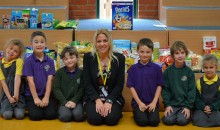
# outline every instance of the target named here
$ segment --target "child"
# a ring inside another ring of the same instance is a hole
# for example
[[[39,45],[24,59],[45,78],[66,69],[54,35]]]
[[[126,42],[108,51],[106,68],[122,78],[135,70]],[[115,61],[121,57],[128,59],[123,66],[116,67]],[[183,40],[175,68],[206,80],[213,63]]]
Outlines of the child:
[[[1,115],[2,113],[3,118],[8,119],[6,120],[12,119],[14,113],[15,118],[19,119],[23,119],[25,114],[25,101],[23,93],[23,87],[25,86],[21,86],[21,78],[23,65],[23,61],[20,57],[24,51],[24,47],[23,42],[17,39],[15,39],[9,41],[6,46],[6,55],[2,60],[0,63],[0,77],[2,88],[3,88],[0,99],[1,104],[0,105]]]
[[[61,57],[65,65],[65,66],[56,71],[53,87],[53,92],[55,96],[59,102],[59,112],[58,110],[59,119],[64,122],[68,122],[72,120],[77,121],[83,121],[84,119],[83,110],[82,99],[84,91],[83,88],[81,80],[82,70],[78,67],[77,63],[78,59],[78,54],[77,50],[73,47],[65,47],[61,53]]]
[[[165,107],[165,111],[164,116],[162,120],[165,125],[173,125],[175,124],[183,126],[188,124],[190,121],[191,113],[190,115],[195,99],[196,91],[195,78],[194,73],[190,68],[186,66],[185,61],[185,59],[189,52],[188,52],[187,48],[184,43],[180,41],[175,41],[170,49],[171,51],[171,55],[174,61],[173,65],[169,66],[165,71],[164,73],[165,81],[165,85],[162,91],[162,95]]]
[[[159,122],[160,122],[159,113],[159,105],[158,100],[161,93],[162,87],[164,84],[164,80],[161,68],[157,65],[156,64],[151,62],[151,58],[153,51],[153,43],[150,39],[146,38],[142,38],[139,42],[137,46],[137,50],[139,55],[140,61],[136,64],[131,66],[128,72],[127,87],[130,88],[131,93],[133,97],[132,101],[133,113],[135,122],[140,126],[158,126]]]
[[[27,79],[28,83],[26,89],[25,96],[26,94],[27,105],[29,109],[29,116],[31,120],[53,119],[55,119],[57,115],[56,114],[55,104],[53,98],[50,96],[53,76],[55,73],[54,61],[45,54],[44,52],[46,45],[46,37],[43,32],[37,31],[32,33],[31,38],[30,40],[33,48],[33,54],[26,58],[24,63],[23,74]]]
[[[202,64],[205,75],[202,77],[197,81],[197,91],[195,105],[195,110],[193,114],[193,124],[197,126],[206,127],[220,126],[220,79],[217,75],[216,73],[217,71],[218,62],[217,58],[214,55],[208,54],[203,57],[203,59]]]

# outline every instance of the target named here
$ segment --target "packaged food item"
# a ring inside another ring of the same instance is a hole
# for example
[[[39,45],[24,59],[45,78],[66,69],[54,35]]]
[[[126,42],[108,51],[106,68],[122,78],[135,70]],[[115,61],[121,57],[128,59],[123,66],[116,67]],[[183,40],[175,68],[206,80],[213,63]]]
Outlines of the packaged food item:
[[[23,26],[26,29],[29,28],[30,25],[30,9],[28,8],[28,9],[24,9],[22,10],[22,19],[24,19],[25,24],[24,24],[25,26]],[[22,27],[22,26],[21,26]]]
[[[38,21],[38,17],[39,13],[38,9],[34,8],[33,7],[30,11],[30,28],[32,29],[36,29],[37,27]]]
[[[134,42],[132,42],[131,45],[131,53],[133,54],[137,54],[137,44]]]
[[[58,23],[55,27],[55,29],[69,29],[76,28],[78,24],[78,22],[73,20],[69,20],[65,21],[62,21]]]
[[[201,72],[202,68],[201,63],[202,65],[202,56],[201,55],[193,54],[189,57],[191,57],[191,62],[192,60],[191,65],[191,69],[195,72]]]
[[[42,13],[42,22],[41,20],[42,24],[42,29],[53,29],[53,21],[54,15],[51,13]]]
[[[4,14],[3,16],[2,14],[3,27],[5,29],[10,29],[10,17],[12,16],[8,15]]]
[[[116,2],[112,2],[112,30],[133,30],[133,2],[124,2],[116,1],[118,2],[114,1]]]
[[[171,56],[170,53],[170,49],[168,48],[166,49],[159,49],[159,56],[160,62],[165,63],[169,64],[167,65],[172,65],[174,61]]]
[[[18,28],[17,25],[17,19],[21,19],[22,17],[22,12],[20,11],[12,11],[11,16],[11,28],[13,29],[17,29]]]
[[[131,44],[130,40],[126,40],[120,39],[119,40],[115,40],[111,41],[113,42],[113,51],[120,53],[127,57],[130,55],[131,51],[130,47],[131,49]]]
[[[0,51],[0,59],[1,61],[4,56],[4,51]]]
[[[203,49],[206,50],[210,50],[212,48],[216,48],[217,43],[216,38],[216,36],[207,36],[203,37]]]
[[[159,62],[159,55],[160,43],[159,42],[155,42],[154,45],[153,58],[152,57],[153,62]]]

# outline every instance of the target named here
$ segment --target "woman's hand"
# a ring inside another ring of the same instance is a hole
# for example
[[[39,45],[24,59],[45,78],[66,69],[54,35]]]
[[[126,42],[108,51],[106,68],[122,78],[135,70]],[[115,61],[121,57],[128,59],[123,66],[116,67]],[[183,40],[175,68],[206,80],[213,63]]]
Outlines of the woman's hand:
[[[95,103],[96,101],[96,112],[102,115],[103,109],[103,105],[104,105],[102,101],[100,100],[102,99],[96,99]]]
[[[109,103],[105,102],[104,104],[102,116],[105,117],[110,113],[111,113],[112,105],[113,104]]]
[[[170,115],[173,111],[173,110],[171,106],[167,106],[169,107],[166,107],[164,114],[164,116],[170,116]]]

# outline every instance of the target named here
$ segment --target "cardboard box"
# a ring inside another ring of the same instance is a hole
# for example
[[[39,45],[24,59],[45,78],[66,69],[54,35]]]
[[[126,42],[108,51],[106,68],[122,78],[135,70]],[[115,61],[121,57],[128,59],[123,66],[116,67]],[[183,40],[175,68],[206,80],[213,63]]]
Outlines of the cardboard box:
[[[133,30],[133,2],[112,2],[112,30]]]

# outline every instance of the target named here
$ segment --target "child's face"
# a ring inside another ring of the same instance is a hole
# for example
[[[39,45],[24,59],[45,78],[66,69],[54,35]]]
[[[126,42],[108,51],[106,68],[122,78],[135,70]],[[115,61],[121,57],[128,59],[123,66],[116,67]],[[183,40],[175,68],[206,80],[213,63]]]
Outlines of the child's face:
[[[143,45],[139,47],[138,52],[140,60],[140,62],[146,64],[144,63],[148,63],[152,56],[153,50],[146,46],[147,45]]]
[[[34,52],[40,53],[44,52],[46,45],[46,41],[44,37],[40,36],[35,36],[32,41],[32,45],[34,50]]]
[[[99,54],[102,53],[100,54],[104,54],[108,53],[110,47],[108,41],[107,37],[105,37],[107,36],[103,34],[99,34],[97,37],[96,44],[96,48]]]
[[[212,79],[215,77],[217,69],[217,65],[216,67],[215,62],[207,61],[206,61],[203,66],[203,69],[206,77],[211,80]]]
[[[66,55],[63,57],[63,61],[64,63],[67,68],[75,68],[75,67],[77,63],[78,59],[76,56],[77,55],[70,55],[68,52],[64,54]]]
[[[176,51],[174,54],[174,59],[175,63],[184,63],[185,61],[186,56],[186,52],[181,48],[181,49]]]
[[[15,45],[10,45],[10,46],[6,48],[6,60],[9,61],[10,61],[17,58],[20,54],[20,50],[19,46]]]

